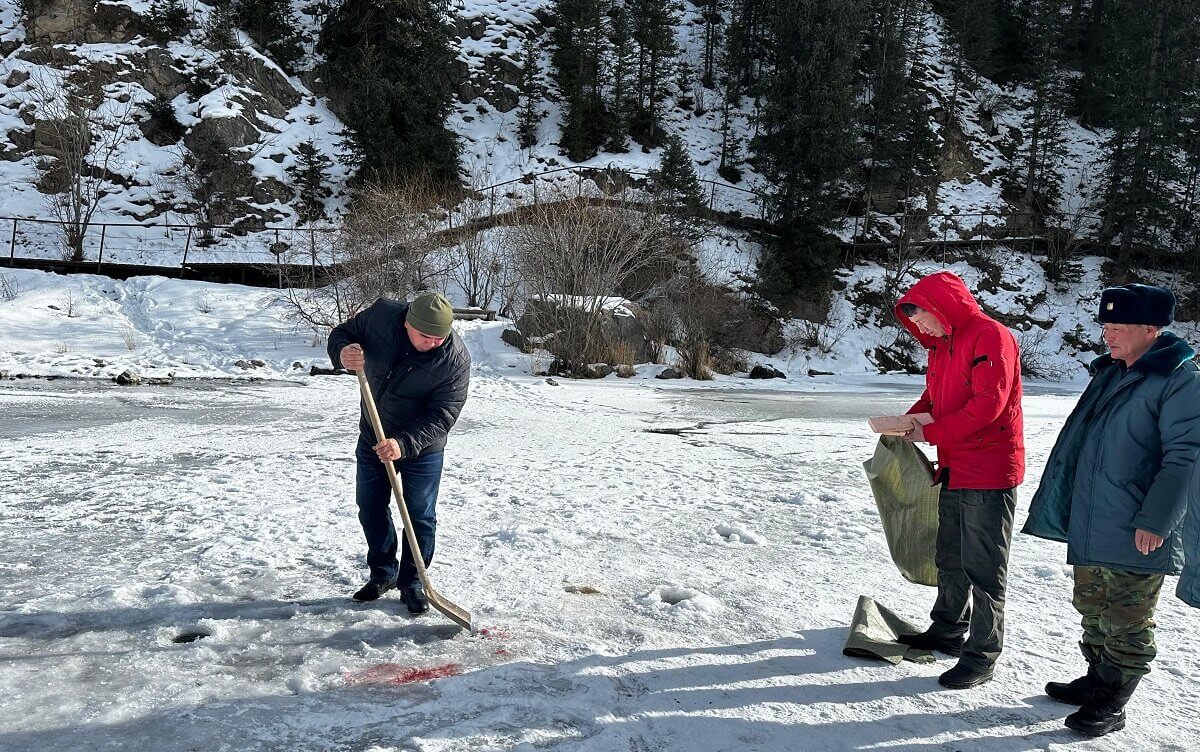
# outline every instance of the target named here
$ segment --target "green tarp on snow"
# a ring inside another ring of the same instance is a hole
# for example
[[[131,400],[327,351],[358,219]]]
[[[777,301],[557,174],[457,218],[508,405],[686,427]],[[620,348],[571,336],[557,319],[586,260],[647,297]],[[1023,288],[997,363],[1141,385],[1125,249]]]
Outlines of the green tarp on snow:
[[[905,579],[918,584],[936,586],[935,544],[938,522],[938,500],[940,487],[932,485],[933,471],[931,463],[914,444],[899,437],[885,435],[880,438],[874,455],[864,466],[879,512],[892,559]]]
[[[882,659],[896,665],[904,660],[922,663],[931,662],[935,659],[930,651],[911,648],[896,641],[898,635],[918,633],[918,629],[897,615],[868,597],[860,595],[843,653],[848,656]]]

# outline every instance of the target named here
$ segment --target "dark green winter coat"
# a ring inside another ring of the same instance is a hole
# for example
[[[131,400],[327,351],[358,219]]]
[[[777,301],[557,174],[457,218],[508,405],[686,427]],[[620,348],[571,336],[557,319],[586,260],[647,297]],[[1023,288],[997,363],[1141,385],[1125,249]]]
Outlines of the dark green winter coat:
[[[1171,332],[1163,332],[1148,352],[1128,369],[1107,354],[1091,363],[1092,379],[1065,424],[1050,455],[1022,532],[1068,543],[1068,564],[1098,566],[1148,573],[1179,574],[1183,559],[1181,524],[1183,520],[1194,459],[1200,449],[1200,377],[1193,349]],[[1134,538],[1137,528],[1162,536],[1166,540],[1160,548],[1144,557],[1135,547]]]
[[[412,346],[404,326],[409,305],[386,299],[380,300],[332,330],[328,339],[328,355],[335,367],[341,367],[339,353],[346,346],[355,342],[362,346],[366,362],[366,375],[379,410],[385,433],[400,444],[405,460],[444,449],[449,431],[454,425],[467,398],[470,369],[470,356],[459,335],[453,331],[442,345],[426,353],[419,352]],[[372,446],[377,442],[364,408],[360,422],[361,438]]]

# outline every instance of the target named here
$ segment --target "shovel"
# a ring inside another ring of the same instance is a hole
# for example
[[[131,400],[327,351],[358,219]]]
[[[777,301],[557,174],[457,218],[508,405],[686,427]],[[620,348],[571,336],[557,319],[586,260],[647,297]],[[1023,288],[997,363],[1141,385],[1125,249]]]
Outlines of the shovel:
[[[401,484],[392,461],[385,461],[384,463],[400,512],[405,536],[411,552],[418,577],[424,589],[430,604],[454,622],[467,630],[471,630],[471,616],[469,612],[445,598],[434,589],[429,579],[420,548],[416,538],[406,505]],[[379,443],[386,439],[376,404],[363,370],[359,370],[357,374],[363,402],[367,408],[372,427]]]

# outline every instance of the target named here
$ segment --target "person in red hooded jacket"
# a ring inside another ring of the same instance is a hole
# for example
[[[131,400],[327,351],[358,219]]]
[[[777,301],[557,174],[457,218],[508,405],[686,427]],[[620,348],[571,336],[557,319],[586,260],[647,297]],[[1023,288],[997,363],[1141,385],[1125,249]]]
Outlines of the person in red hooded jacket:
[[[938,591],[928,631],[901,639],[907,644],[959,656],[958,664],[939,677],[941,685],[961,690],[990,680],[1003,643],[1005,590],[1016,499],[1015,489],[1023,480],[1025,468],[1020,357],[1017,342],[1008,328],[985,314],[962,280],[951,272],[939,272],[922,279],[896,303],[896,316],[929,352],[925,391],[908,414],[931,413],[933,421],[924,425],[916,422],[907,439],[927,442],[937,447],[938,467],[934,482],[942,484],[935,558],[938,571]]]

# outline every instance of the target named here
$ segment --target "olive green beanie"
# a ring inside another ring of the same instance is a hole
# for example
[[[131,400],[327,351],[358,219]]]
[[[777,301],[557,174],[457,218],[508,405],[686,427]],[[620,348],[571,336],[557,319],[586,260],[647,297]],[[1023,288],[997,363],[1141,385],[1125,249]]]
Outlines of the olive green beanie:
[[[444,338],[449,336],[452,328],[453,314],[453,308],[450,302],[442,295],[438,293],[426,293],[419,296],[412,301],[407,312],[406,320],[414,328],[428,336]]]

